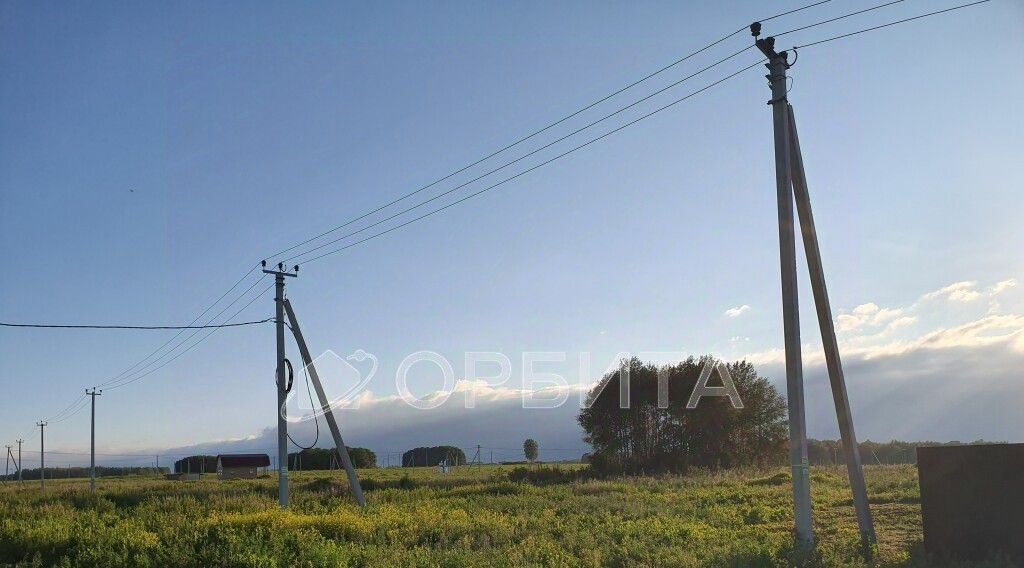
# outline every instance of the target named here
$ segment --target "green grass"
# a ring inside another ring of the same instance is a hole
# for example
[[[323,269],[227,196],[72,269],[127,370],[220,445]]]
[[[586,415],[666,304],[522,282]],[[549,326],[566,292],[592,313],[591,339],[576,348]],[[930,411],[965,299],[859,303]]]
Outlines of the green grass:
[[[179,482],[133,478],[100,479],[96,496],[88,495],[86,480],[51,480],[43,493],[35,482],[0,488],[0,564],[91,566],[583,566],[786,566],[791,564],[791,514],[789,475],[782,470],[590,481],[572,466],[527,475],[510,467],[491,466],[473,469],[460,468],[445,477],[428,468],[360,471],[369,504],[364,512],[351,503],[342,472],[291,473],[291,508],[284,512],[276,506],[276,480]],[[913,466],[868,467],[866,473],[878,536],[876,566],[919,566],[921,530],[917,476]],[[837,469],[815,468],[812,474],[817,552],[812,564],[822,566],[861,566],[857,528],[845,475]]]

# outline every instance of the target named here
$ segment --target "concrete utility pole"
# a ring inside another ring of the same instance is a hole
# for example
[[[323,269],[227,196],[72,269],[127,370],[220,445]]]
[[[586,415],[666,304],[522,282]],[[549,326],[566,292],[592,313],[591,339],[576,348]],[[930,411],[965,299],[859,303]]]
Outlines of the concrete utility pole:
[[[772,97],[776,175],[783,313],[783,317],[790,449],[789,454],[794,502],[795,533],[798,544],[808,547],[813,546],[813,538],[803,390],[802,366],[798,300],[793,198],[791,177],[788,117],[786,99],[788,63],[786,53],[778,54],[773,50],[774,38],[756,41],[769,58],[768,66]],[[763,46],[770,44],[769,52]]]
[[[263,261],[263,273],[275,275],[275,316],[277,363],[276,367],[277,389],[278,455],[278,481],[279,505],[283,508],[287,508],[289,504],[288,485],[288,453],[286,399],[291,385],[286,385],[285,328],[284,304],[285,296],[285,277],[297,277],[297,266],[292,273],[285,270],[283,263],[278,263],[277,270],[266,270],[266,261]]]
[[[23,485],[22,460],[22,445],[24,441],[23,439],[17,439],[18,449],[18,458],[17,462],[18,472],[18,477],[19,485]]]
[[[96,397],[101,395],[102,391],[93,387],[91,391],[87,389],[85,393],[91,397],[91,441],[90,464],[90,494],[95,492],[95,433],[95,407]]]
[[[811,207],[793,110],[787,99],[787,71],[790,66],[787,53],[774,51],[774,38],[756,39],[756,46],[767,56],[772,99],[768,102],[773,108],[780,249],[790,442],[790,460],[793,486],[795,529],[797,544],[808,548],[813,547],[809,470],[807,448],[796,274],[796,259],[793,203],[795,198],[818,320],[855,508],[865,554],[870,557],[875,536],[844,378]],[[761,25],[756,23],[750,26],[755,39],[759,36]]]
[[[47,424],[44,420],[36,423],[40,428],[40,475],[41,489],[45,489],[45,452],[44,429]]]
[[[11,450],[12,446],[10,445],[6,445],[6,456],[5,474],[3,480],[4,484],[8,481],[9,473],[9,469],[10,463],[12,456]]]

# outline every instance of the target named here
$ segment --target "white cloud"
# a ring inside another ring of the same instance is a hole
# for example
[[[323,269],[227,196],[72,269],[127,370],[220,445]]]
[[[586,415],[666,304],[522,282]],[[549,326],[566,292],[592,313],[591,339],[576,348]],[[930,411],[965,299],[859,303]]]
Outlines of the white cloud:
[[[871,359],[880,357],[905,354],[922,350],[987,347],[995,345],[1001,345],[1024,354],[1024,316],[1012,315],[987,315],[979,319],[960,325],[947,328],[940,328],[909,340],[896,340],[878,344],[865,345],[860,342],[847,340],[840,342],[840,351],[843,358]],[[784,364],[784,349],[776,348],[744,355],[745,359],[756,365]],[[820,346],[805,346],[802,351],[804,363],[818,364],[824,361]],[[907,317],[892,323],[901,327],[914,323],[914,318]],[[869,338],[879,338],[885,334],[878,334]]]
[[[736,318],[750,310],[752,308],[748,305],[745,304],[740,306],[731,308],[725,311],[724,315],[730,318]]]
[[[998,282],[990,289],[989,294],[990,296],[994,296],[999,294],[1008,289],[1015,287],[1017,283],[1016,279],[1012,278]]]
[[[975,289],[977,285],[977,281],[960,281],[923,295],[922,300],[930,300],[942,298],[955,302],[971,302],[982,297],[982,294]]]
[[[850,314],[841,314],[837,317],[835,322],[838,331],[845,332],[853,331],[868,326],[877,326],[898,318],[904,311],[903,309],[881,308],[876,303],[867,303],[856,306]]]
[[[914,316],[907,316],[892,320],[881,333],[844,338],[839,345],[855,421],[861,439],[887,440],[896,439],[947,441],[985,439],[997,441],[1024,441],[1024,415],[1018,411],[1024,403],[1024,385],[1020,378],[1020,369],[1024,367],[1024,316],[1013,314],[986,314],[965,322],[917,333],[912,338],[896,340],[886,336],[890,328],[905,328],[917,322]],[[803,345],[802,350],[809,434],[815,437],[836,437],[835,418],[823,352],[820,346]],[[785,382],[784,349],[768,349],[744,357],[783,390]]]
[[[909,316],[905,316],[894,320],[887,325],[885,332],[890,332],[896,329],[909,326],[917,322],[917,317]]]
[[[947,303],[935,304],[926,301],[942,298],[954,303],[965,303],[984,296],[993,297],[1016,285],[1016,280],[1011,278],[997,283],[983,293],[978,291],[976,281],[960,281],[922,295],[920,300],[906,307],[884,308],[872,302],[861,304],[837,316],[835,322],[837,331],[841,332],[840,349],[844,357],[853,357],[865,360],[881,357],[913,353],[924,350],[945,349],[973,349],[998,345],[1024,352],[1024,316],[1000,313],[998,302],[991,298],[988,312],[979,312],[974,320],[956,322],[948,318],[957,316],[958,312],[947,310]],[[746,359],[756,364],[771,365],[784,363],[784,349],[769,349],[747,355]],[[820,346],[804,347],[803,360],[810,365],[824,362]],[[926,321],[948,321],[946,325],[926,330],[913,331],[913,326],[919,322],[918,314],[927,316]]]

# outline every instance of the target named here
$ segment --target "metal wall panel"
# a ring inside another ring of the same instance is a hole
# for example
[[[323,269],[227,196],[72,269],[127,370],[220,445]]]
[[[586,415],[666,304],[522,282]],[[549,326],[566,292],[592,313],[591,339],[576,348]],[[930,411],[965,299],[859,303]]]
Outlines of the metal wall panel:
[[[917,451],[925,548],[929,554],[942,558],[981,560],[1003,554],[1024,563],[1024,444],[991,444],[962,446],[920,447]]]

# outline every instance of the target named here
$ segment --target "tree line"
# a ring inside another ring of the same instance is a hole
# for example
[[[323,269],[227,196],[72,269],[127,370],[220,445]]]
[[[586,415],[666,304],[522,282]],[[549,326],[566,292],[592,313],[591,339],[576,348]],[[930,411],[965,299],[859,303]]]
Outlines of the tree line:
[[[289,454],[289,469],[296,470],[322,470],[339,469],[343,467],[338,459],[336,449],[312,448]],[[375,453],[367,448],[355,447],[347,447],[348,453],[354,467],[360,469],[377,467],[377,459]]]
[[[436,466],[443,461],[447,460],[447,464],[451,466],[465,465],[466,461],[465,453],[459,447],[447,446],[423,447],[418,447],[404,452],[402,456],[402,467],[429,467]]]
[[[916,448],[920,447],[935,446],[953,446],[998,443],[981,440],[969,442],[954,441],[948,442],[934,442],[930,441],[912,442],[895,440],[882,443],[869,441],[858,443],[862,464],[917,464]],[[841,440],[824,440],[808,439],[808,457],[810,465],[845,465],[843,453]]]
[[[139,475],[162,475],[168,471],[167,467],[109,466],[96,466],[96,477],[105,477]],[[45,467],[46,479],[73,478],[90,478],[90,468],[86,466],[74,466],[72,467]],[[22,480],[40,480],[40,468],[33,469],[24,469],[22,473]],[[0,475],[0,478],[10,481],[19,479],[16,470],[5,476]]]
[[[334,448],[312,448],[288,454],[288,469],[293,470],[322,470],[337,469],[342,467],[338,459]],[[194,455],[177,460],[174,464],[174,473],[215,473],[217,469],[217,455]],[[377,466],[377,459],[375,453],[367,448],[355,447],[347,447],[348,453],[355,468],[372,468]]]

